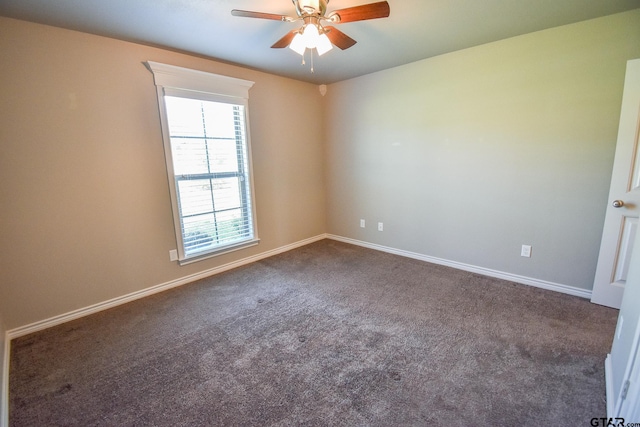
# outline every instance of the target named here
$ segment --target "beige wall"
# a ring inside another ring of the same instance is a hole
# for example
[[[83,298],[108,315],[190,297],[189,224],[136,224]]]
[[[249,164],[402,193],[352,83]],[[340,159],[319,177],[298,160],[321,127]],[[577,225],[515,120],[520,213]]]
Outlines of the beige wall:
[[[461,51],[330,85],[326,101],[327,123],[326,160],[329,233],[489,269],[590,290],[592,286],[610,180],[626,61],[640,56],[640,10],[525,35]],[[531,259],[519,257],[522,243],[534,246]],[[380,220],[386,229],[379,233],[374,226]],[[360,218],[367,220],[367,229],[358,228]]]
[[[127,294],[324,233],[326,229],[322,147],[322,101],[317,86],[173,52],[0,17],[0,49],[2,56],[0,87],[0,196],[2,285],[0,289],[0,309],[8,330]],[[255,81],[249,100],[257,216],[261,242],[258,246],[182,267],[169,260],[168,252],[176,246],[175,241],[153,75],[142,64],[149,60]],[[305,123],[306,133],[300,134],[298,124]]]

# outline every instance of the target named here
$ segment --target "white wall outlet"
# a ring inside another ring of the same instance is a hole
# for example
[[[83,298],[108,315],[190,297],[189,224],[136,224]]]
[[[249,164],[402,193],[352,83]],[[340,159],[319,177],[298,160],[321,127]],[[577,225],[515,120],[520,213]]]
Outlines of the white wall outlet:
[[[531,245],[522,245],[521,252],[521,256],[524,257],[531,257],[531,252],[532,248]]]
[[[382,222],[378,222],[378,231],[383,231],[383,224]]]
[[[360,219],[360,226],[361,228],[365,228],[365,221],[364,219]]]
[[[177,261],[178,259],[178,255],[177,250],[174,249],[169,251],[170,261]]]

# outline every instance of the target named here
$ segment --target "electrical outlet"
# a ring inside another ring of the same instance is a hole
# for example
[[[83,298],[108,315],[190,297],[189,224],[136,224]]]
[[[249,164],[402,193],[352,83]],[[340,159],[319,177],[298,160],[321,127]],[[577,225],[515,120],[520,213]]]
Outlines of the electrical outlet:
[[[169,251],[170,261],[177,261],[178,259],[178,255],[177,250],[174,249]]]
[[[361,228],[365,228],[365,221],[364,219],[360,219],[360,226]]]
[[[378,231],[383,231],[383,224],[382,222],[378,222]]]
[[[521,256],[524,257],[531,257],[531,252],[532,248],[531,245],[522,245],[521,252]]]

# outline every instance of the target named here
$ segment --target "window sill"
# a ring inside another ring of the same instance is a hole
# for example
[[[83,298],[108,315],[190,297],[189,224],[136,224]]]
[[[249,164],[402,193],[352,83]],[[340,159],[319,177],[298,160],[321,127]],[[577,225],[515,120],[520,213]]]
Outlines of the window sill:
[[[188,258],[182,259],[178,261],[180,266],[186,265],[207,259],[213,258],[222,255],[232,252],[250,247],[255,246],[260,243],[260,239],[256,238],[251,240],[223,247],[213,252],[209,252],[201,255],[196,255]]]

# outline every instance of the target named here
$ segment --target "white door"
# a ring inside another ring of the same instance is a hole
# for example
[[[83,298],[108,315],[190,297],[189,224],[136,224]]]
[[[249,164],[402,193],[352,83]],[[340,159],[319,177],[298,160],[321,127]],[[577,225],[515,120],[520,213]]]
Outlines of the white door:
[[[640,375],[640,332],[640,233],[636,235],[635,248],[630,261],[630,267],[611,352],[607,360],[606,368],[607,384],[607,400],[608,416],[614,418],[620,417],[625,418],[626,422],[636,422],[640,421]]]
[[[614,165],[599,257],[595,277],[591,302],[619,309],[627,279],[635,235],[637,231],[640,208],[640,163],[638,143],[640,127],[640,59],[628,61],[626,74]]]
[[[628,422],[631,420],[640,420],[640,356],[638,353],[638,349],[636,349],[635,362],[633,366],[632,373],[629,379],[629,385],[625,399],[621,403],[621,408],[617,416],[623,418]]]

